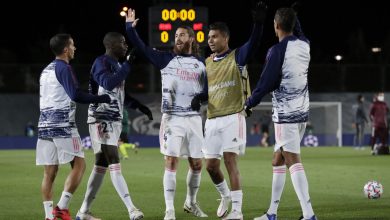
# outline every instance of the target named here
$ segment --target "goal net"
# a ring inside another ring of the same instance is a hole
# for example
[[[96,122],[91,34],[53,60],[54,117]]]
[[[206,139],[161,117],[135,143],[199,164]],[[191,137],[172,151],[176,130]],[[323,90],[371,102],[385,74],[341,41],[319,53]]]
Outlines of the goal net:
[[[306,131],[301,144],[303,146],[342,146],[342,106],[341,102],[310,102],[310,107],[309,120],[307,124]],[[247,118],[248,134],[248,145],[261,145],[260,141],[254,142],[252,139],[257,137],[261,139],[262,134],[262,130],[266,128],[267,123],[269,128],[269,141],[272,146],[274,143],[274,126],[272,120],[272,102],[263,102],[252,109],[253,113],[251,117]]]

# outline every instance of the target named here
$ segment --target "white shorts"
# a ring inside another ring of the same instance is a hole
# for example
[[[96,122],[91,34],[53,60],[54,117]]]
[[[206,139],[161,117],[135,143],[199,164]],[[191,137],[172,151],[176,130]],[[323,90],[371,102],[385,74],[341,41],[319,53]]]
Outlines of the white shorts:
[[[81,140],[77,128],[71,128],[72,137],[68,138],[62,138],[42,139],[38,139],[36,149],[36,165],[56,165],[69,163],[73,160],[75,156],[82,158],[84,158],[84,153],[82,147]]]
[[[92,145],[93,150],[95,154],[101,152],[101,146],[102,144],[114,146],[118,146],[118,142],[122,128],[122,126],[121,122],[95,122],[97,123],[89,124],[89,131],[91,139]]]
[[[202,121],[201,117],[197,115],[193,116],[179,116],[164,114],[162,116],[159,136],[160,140],[160,152],[166,156],[180,157],[203,158],[202,148],[203,140]]]
[[[274,123],[275,133],[275,145],[274,150],[275,152],[280,150],[282,147],[284,152],[285,151],[293,153],[300,154],[300,143],[305,132],[306,124],[307,123],[294,123],[288,124],[290,123],[282,124]]]
[[[246,140],[246,121],[244,116],[240,113],[236,113],[231,115],[209,119],[206,120],[205,129],[205,140],[204,147],[203,151],[205,155],[205,158],[214,158],[221,159],[224,152],[232,152],[241,155],[245,154]]]

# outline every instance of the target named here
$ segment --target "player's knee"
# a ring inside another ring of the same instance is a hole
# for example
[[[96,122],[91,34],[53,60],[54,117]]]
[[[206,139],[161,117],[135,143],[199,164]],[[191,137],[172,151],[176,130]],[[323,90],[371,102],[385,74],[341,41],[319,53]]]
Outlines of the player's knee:
[[[49,179],[51,180],[49,181],[54,181],[55,177],[56,178],[58,171],[58,166],[47,166],[49,167],[45,167],[44,174],[44,178]]]
[[[212,176],[216,174],[217,173],[215,168],[209,165],[206,167],[207,172]]]
[[[200,160],[196,160],[191,163],[190,164],[191,170],[196,171],[201,171],[202,167],[202,161]]]
[[[219,172],[218,171],[219,168],[217,163],[209,162],[208,161],[206,168],[207,172],[211,175],[213,176],[214,175]]]
[[[72,168],[78,170],[76,171],[83,174],[84,173],[86,168],[86,164],[84,158],[79,157],[75,157],[72,164]]]
[[[235,157],[224,157],[224,163],[226,167],[226,168],[231,170],[235,168],[236,166],[237,168],[237,162]]]
[[[276,158],[275,157],[272,161],[272,166],[281,166],[285,164],[284,160]]]
[[[215,161],[211,162],[209,161],[206,166],[206,169],[210,176],[217,176],[219,172],[219,163],[220,165],[219,161]]]
[[[177,157],[167,156],[166,155],[165,162],[165,167],[172,170],[176,170],[179,162]]]

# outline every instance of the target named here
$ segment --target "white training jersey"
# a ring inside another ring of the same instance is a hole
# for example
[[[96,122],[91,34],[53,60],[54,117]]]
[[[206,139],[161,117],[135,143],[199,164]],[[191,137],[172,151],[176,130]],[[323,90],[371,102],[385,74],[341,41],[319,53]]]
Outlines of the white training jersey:
[[[282,71],[281,82],[279,88],[273,91],[272,95],[273,109],[273,122],[286,122],[295,123],[307,121],[309,110],[309,96],[307,75],[310,59],[310,48],[308,43],[298,39],[295,40],[291,40],[287,42],[286,50],[284,56],[284,61],[282,67]]]
[[[298,20],[294,30],[294,35],[287,36],[278,43],[269,49],[264,67],[259,81],[251,96],[246,103],[249,108],[256,106],[267,93],[272,92],[273,112],[273,121],[276,123],[302,123],[308,121],[309,113],[309,101],[308,78],[308,72],[310,60],[310,43],[301,30]]]
[[[162,85],[162,101],[161,112],[178,115],[199,115],[199,112],[191,110],[191,102],[194,96],[202,92],[205,79],[205,72],[206,72],[204,63],[193,56],[183,56],[177,55],[171,59],[167,66],[161,69]]]
[[[139,37],[134,28],[132,27],[131,22],[126,22],[126,30],[128,38],[140,53],[144,54],[151,63],[160,70],[162,81],[162,97],[161,112],[164,113],[182,116],[199,115],[200,113],[191,109],[191,100],[197,95],[202,92],[206,84],[206,71],[204,59],[190,54],[181,54],[179,55],[172,52],[155,50],[155,49],[145,45],[143,41]]]
[[[91,69],[90,90],[91,93],[100,95],[107,94],[111,97],[111,103],[96,103],[90,104],[88,111],[88,118],[87,123],[93,123],[103,121],[117,122],[122,120],[123,114],[124,101],[125,91],[124,92],[125,81],[124,80],[130,71],[130,67],[127,65],[123,65],[111,57],[106,55],[102,55],[96,59]]]
[[[58,75],[67,75],[73,74],[71,67],[63,61],[59,60],[55,60],[48,65],[42,72],[40,78],[40,115],[38,124],[39,132],[39,137],[44,138],[66,137],[70,137],[70,130],[69,128],[75,126],[75,118],[76,104],[69,96],[66,92],[64,86],[60,83]]]

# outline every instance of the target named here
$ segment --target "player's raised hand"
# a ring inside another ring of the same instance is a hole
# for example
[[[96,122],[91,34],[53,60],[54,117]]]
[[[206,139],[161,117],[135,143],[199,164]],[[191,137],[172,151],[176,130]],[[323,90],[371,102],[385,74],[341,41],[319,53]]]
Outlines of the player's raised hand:
[[[299,11],[302,5],[302,2],[298,0],[299,1],[294,2],[291,6],[291,8],[295,11],[296,15]]]
[[[132,22],[132,26],[133,28],[136,27],[137,23],[139,19],[137,18],[136,20],[135,15],[135,10],[131,8],[129,8],[126,15],[126,22]]]
[[[254,6],[252,10],[252,17],[254,22],[259,23],[264,23],[264,21],[266,17],[267,12],[267,8],[268,8],[265,2],[260,0],[254,4]]]

